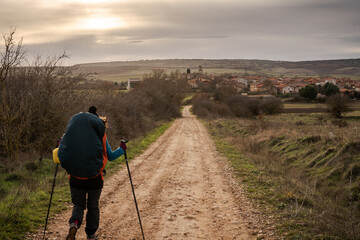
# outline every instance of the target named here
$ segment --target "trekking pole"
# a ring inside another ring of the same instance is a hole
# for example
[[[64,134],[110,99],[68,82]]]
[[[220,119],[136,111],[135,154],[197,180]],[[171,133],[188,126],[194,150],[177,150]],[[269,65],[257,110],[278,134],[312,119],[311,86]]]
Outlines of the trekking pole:
[[[58,169],[59,164],[56,164],[56,168],[55,170],[53,182],[51,194],[50,198],[50,202],[49,203],[47,215],[45,225],[44,231],[43,240],[45,240],[46,231],[48,220],[50,210],[53,194],[54,189],[55,185],[55,182]]]
[[[135,204],[137,212],[139,222],[142,234],[143,240],[145,240],[144,234],[141,221],[140,215],[138,207],[136,198],[134,189],[131,176],[130,170],[127,157],[126,150],[124,150],[124,154],[127,167],[128,172],[131,185],[134,199]],[[123,140],[120,142],[126,143],[129,141],[125,141]]]

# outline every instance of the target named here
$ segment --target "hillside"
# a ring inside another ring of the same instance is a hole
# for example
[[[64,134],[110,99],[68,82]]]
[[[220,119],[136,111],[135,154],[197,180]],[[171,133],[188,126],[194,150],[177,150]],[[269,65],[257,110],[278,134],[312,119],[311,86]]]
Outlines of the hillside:
[[[197,71],[200,64],[203,68],[204,72],[211,74],[231,73],[238,74],[242,74],[246,73],[263,75],[263,74],[279,76],[280,75],[300,75],[304,76],[311,75],[329,75],[337,77],[348,77],[360,79],[360,58],[356,59],[325,60],[313,61],[303,61],[297,62],[281,61],[259,60],[233,59],[221,59],[217,60],[203,59],[179,59],[157,60],[123,61],[95,63],[89,63],[76,65],[78,71],[88,73],[94,73],[97,79],[116,81],[123,81],[129,78],[139,78],[145,73],[149,72],[155,68],[162,68],[169,72],[177,70],[184,72],[189,68],[193,72]]]

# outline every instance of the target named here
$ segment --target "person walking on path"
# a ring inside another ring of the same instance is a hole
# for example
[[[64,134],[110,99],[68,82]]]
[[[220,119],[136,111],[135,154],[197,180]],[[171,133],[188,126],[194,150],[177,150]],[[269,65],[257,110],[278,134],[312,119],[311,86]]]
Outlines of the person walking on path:
[[[62,167],[70,173],[70,181],[71,198],[73,205],[72,215],[69,220],[70,227],[66,240],[75,240],[75,236],[83,221],[84,212],[87,207],[85,232],[88,240],[94,239],[98,239],[96,233],[99,226],[99,200],[103,186],[105,166],[108,160],[112,161],[123,155],[127,147],[125,143],[121,142],[120,146],[113,152],[106,137],[107,118],[98,115],[96,107],[91,106],[88,112],[75,114],[70,120],[65,133],[60,143],[58,154],[60,162]]]

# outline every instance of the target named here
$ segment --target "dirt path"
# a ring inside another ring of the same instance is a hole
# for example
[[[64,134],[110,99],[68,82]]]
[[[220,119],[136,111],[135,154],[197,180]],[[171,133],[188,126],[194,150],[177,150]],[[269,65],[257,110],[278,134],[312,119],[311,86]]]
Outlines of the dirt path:
[[[250,204],[243,195],[242,191],[232,180],[230,172],[223,159],[219,156],[209,135],[204,127],[189,111],[189,107],[185,107],[182,118],[176,120],[170,128],[140,156],[130,162],[130,166],[146,239],[150,240],[165,239],[256,239],[259,229],[256,222],[259,217],[252,209]],[[101,197],[100,210],[100,226],[98,233],[101,239],[142,239],[126,167],[125,167],[105,181],[105,186]],[[68,219],[71,214],[71,208],[51,221],[49,228],[48,239],[65,239],[68,229]],[[86,239],[83,225],[78,232],[77,239]]]

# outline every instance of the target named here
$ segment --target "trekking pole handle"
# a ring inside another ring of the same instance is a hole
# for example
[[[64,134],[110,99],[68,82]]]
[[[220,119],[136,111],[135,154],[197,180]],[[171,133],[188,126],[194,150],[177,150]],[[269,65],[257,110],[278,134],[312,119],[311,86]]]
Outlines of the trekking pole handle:
[[[124,151],[124,155],[126,162],[127,160],[127,154],[125,149]],[[125,143],[125,144],[129,142],[128,140],[121,140],[121,143]]]

